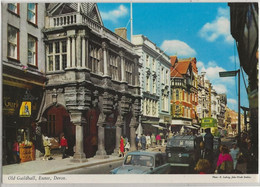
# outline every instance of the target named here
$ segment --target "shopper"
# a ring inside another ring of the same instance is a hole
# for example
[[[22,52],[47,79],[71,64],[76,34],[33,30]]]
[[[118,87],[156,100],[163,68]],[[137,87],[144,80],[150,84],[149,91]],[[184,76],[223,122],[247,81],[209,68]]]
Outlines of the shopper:
[[[124,151],[125,153],[124,148],[124,140],[122,135],[120,138],[120,152],[119,157],[122,157],[120,156],[124,157]]]
[[[43,143],[45,151],[45,152],[43,160],[47,160],[52,159],[50,156],[50,148],[51,144],[49,139],[46,135],[45,138],[43,135]]]
[[[210,162],[208,160],[204,159],[199,159],[199,161],[197,163],[195,168],[193,169],[196,171],[200,174],[209,174],[210,172]]]
[[[62,159],[63,159],[67,157],[66,152],[67,148],[68,150],[68,145],[67,140],[63,134],[60,141],[60,146],[62,154]]]
[[[232,145],[232,149],[230,149],[230,155],[232,156],[233,162],[233,169],[236,170],[237,163],[238,161],[238,157],[240,153],[240,149],[237,147],[237,143],[235,142],[233,142]]]
[[[154,148],[156,144],[156,138],[154,134],[152,134],[151,137],[152,148]]]
[[[147,134],[146,137],[146,147],[147,149],[150,148],[151,144],[151,138],[149,134]]]
[[[205,147],[205,159],[209,160],[212,165],[213,161],[213,146],[214,136],[211,134],[210,129],[211,128],[209,128],[205,129],[205,131],[206,133],[204,137]]]
[[[160,134],[157,134],[156,139],[157,145],[160,145],[161,138]]]
[[[217,167],[215,171],[216,173],[225,174],[231,173],[231,172],[233,169],[233,160],[230,154],[229,155],[229,150],[227,146],[225,145],[221,145],[220,148],[220,152],[217,163]]]
[[[141,138],[141,142],[142,150],[145,150],[146,148],[146,138],[144,134],[142,134]]]
[[[13,155],[14,163],[19,163],[20,162],[19,151],[19,142],[18,144],[17,140],[14,140],[13,146],[12,151],[13,149]]]

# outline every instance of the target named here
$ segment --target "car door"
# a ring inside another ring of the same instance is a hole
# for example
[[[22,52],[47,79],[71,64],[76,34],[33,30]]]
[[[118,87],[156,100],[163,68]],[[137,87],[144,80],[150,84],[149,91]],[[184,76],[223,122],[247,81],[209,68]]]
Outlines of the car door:
[[[160,154],[156,155],[155,156],[155,165],[154,172],[152,173],[159,174],[165,174],[169,172],[170,166],[167,162],[166,164],[165,162],[162,155]]]

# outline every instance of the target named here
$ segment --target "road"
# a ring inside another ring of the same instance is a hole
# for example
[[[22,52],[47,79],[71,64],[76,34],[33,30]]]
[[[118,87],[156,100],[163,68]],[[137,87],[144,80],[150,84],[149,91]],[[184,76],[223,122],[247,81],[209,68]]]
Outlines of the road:
[[[119,160],[121,161],[118,161],[102,164],[88,167],[80,168],[72,170],[61,172],[58,174],[109,174],[111,170],[118,167],[122,165],[123,161],[124,160]],[[193,174],[194,171],[189,171],[187,168],[183,167],[171,167],[171,171],[170,174]],[[226,137],[228,138],[222,138],[221,143],[227,145],[230,149],[232,144],[232,143],[234,140],[234,138],[230,137]],[[158,151],[165,152],[165,147],[162,147],[158,148],[150,150],[148,151],[153,151],[160,152]],[[241,170],[244,170],[242,167]]]
[[[58,174],[109,174],[111,170],[122,165],[123,161],[124,160],[119,160],[121,161],[118,161],[102,164],[88,167],[80,168],[72,170],[61,172]]]

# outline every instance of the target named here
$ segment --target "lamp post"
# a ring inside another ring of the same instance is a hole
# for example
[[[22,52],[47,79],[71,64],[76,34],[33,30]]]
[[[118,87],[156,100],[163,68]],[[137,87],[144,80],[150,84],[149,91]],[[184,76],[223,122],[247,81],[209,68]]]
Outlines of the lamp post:
[[[236,76],[237,73],[238,75],[238,146],[240,146],[241,132],[241,124],[240,109],[240,69],[239,69],[235,71],[231,71],[219,72],[219,76],[222,77],[231,77]]]

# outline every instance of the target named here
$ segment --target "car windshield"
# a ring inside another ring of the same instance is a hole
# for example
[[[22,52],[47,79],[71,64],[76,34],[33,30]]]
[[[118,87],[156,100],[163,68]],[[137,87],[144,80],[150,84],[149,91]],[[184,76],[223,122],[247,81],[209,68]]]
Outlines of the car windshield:
[[[142,155],[128,155],[125,160],[124,165],[136,165],[149,167],[153,167],[154,166],[153,162],[154,164],[154,160],[152,156]]]
[[[178,140],[175,139],[168,141],[167,146],[176,147],[187,147],[192,148],[194,145],[194,141],[192,140]]]

